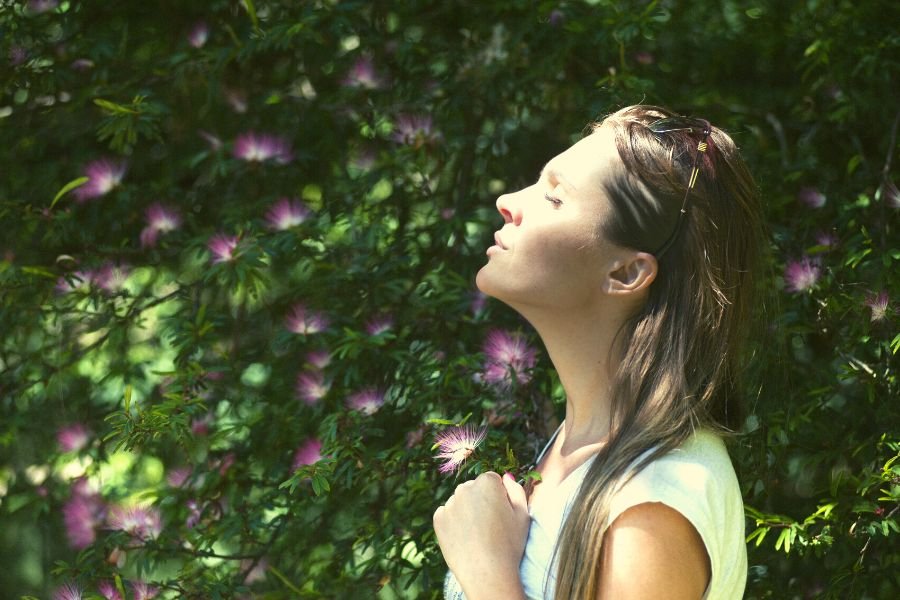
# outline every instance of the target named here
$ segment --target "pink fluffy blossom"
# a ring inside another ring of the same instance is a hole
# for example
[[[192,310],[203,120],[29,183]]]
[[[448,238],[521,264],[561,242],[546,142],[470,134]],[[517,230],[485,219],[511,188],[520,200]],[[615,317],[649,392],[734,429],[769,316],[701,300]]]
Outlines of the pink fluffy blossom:
[[[26,5],[26,12],[33,15],[47,12],[56,8],[59,4],[58,0],[29,0]]]
[[[293,457],[292,468],[294,471],[303,466],[315,464],[323,458],[321,453],[322,443],[318,438],[309,438],[302,443],[296,450]]]
[[[208,39],[210,30],[205,21],[199,21],[193,26],[188,35],[188,43],[195,48],[200,48],[204,46]]]
[[[370,56],[363,55],[356,60],[344,79],[343,84],[349,87],[357,87],[365,89],[378,89],[384,86],[384,81],[376,72],[373,60]]]
[[[526,384],[531,378],[529,371],[534,367],[536,360],[536,351],[528,345],[524,336],[520,332],[512,333],[500,330],[493,330],[488,333],[483,348],[485,356],[484,375],[484,381],[490,384],[506,386],[516,381],[520,384]]]
[[[330,384],[325,381],[323,372],[318,371],[302,372],[298,375],[296,382],[296,391],[297,395],[302,401],[311,406],[320,402],[328,392],[330,388]]]
[[[294,157],[289,143],[285,138],[270,134],[258,134],[251,131],[238,136],[234,143],[233,153],[236,158],[250,162],[263,162],[271,159],[279,164],[288,164]]]
[[[484,440],[487,430],[483,428],[477,429],[470,425],[462,427],[457,426],[448,428],[436,436],[436,441],[439,451],[436,458],[445,462],[438,468],[441,473],[448,473],[458,470]]]
[[[90,439],[91,434],[87,427],[81,423],[72,423],[57,430],[56,436],[59,447],[64,452],[76,452],[86,447]]]
[[[73,482],[71,495],[68,501],[62,507],[62,515],[67,538],[71,547],[80,550],[92,544],[96,538],[96,531],[104,519],[106,512],[106,505],[98,494],[91,490],[86,479],[80,479]]]
[[[874,322],[885,320],[889,313],[889,297],[887,291],[882,291],[877,294],[872,294],[866,299],[865,304],[867,306],[871,309],[871,321]]]
[[[785,290],[792,292],[803,292],[813,287],[817,282],[821,274],[821,269],[816,261],[808,257],[804,257],[796,261],[788,261],[785,267],[784,272]]]
[[[235,257],[235,250],[238,245],[238,237],[219,233],[216,234],[208,241],[207,246],[212,255],[211,259],[214,264],[233,261]]]
[[[167,482],[171,487],[178,488],[183,486],[189,479],[192,473],[192,469],[189,467],[178,467],[170,470],[166,477]]]
[[[100,267],[96,274],[95,281],[100,288],[109,293],[114,293],[123,290],[129,274],[129,268],[125,265],[108,262]]]
[[[175,209],[156,202],[147,207],[145,212],[146,226],[141,232],[140,237],[142,247],[152,247],[156,245],[159,235],[165,233],[172,231],[180,227],[182,220],[179,212]]]
[[[113,582],[108,580],[103,580],[98,585],[98,593],[106,599],[104,600],[124,600]]]
[[[285,197],[277,200],[269,209],[266,214],[266,220],[270,228],[279,231],[286,230],[301,224],[308,218],[310,211],[308,207],[299,200]]]
[[[366,415],[371,415],[378,411],[384,402],[384,394],[375,388],[367,388],[353,394],[347,398],[346,405],[351,409]]]
[[[825,231],[821,231],[816,234],[815,240],[817,245],[822,246],[826,248],[831,248],[835,247],[838,243],[838,239],[836,235],[832,232]]]
[[[84,175],[89,178],[86,183],[75,189],[74,193],[77,201],[82,202],[103,196],[111,191],[120,184],[127,170],[126,163],[122,161],[116,161],[109,159],[99,159],[88,164],[85,168]]]
[[[308,310],[305,305],[298,303],[293,306],[285,321],[287,329],[295,333],[305,335],[309,335],[321,332],[328,328],[329,322],[328,318],[322,313],[314,311]]]
[[[158,595],[159,591],[158,587],[150,585],[142,581],[133,581],[131,583],[133,594],[133,600],[150,600]]]
[[[329,350],[318,350],[307,353],[306,358],[307,363],[318,369],[325,369],[331,362],[331,356]]]
[[[417,148],[431,143],[438,139],[438,134],[434,131],[432,118],[427,115],[401,115],[396,118],[393,136],[394,141],[407,145],[413,146]]]
[[[390,315],[379,315],[369,320],[366,324],[365,329],[368,335],[375,336],[385,333],[391,330],[394,324],[393,319]]]
[[[68,275],[59,278],[55,287],[56,291],[60,293],[66,293],[78,290],[86,290],[95,282],[96,276],[96,272],[92,270],[78,270]]]
[[[76,583],[67,583],[54,591],[53,600],[82,600],[83,597],[81,588]]]
[[[162,530],[162,525],[159,511],[151,506],[136,506],[131,507],[117,506],[111,509],[107,522],[110,529],[123,531],[137,539],[143,541],[157,538]]]
[[[827,197],[814,187],[802,187],[797,193],[797,199],[802,203],[812,208],[820,208],[826,204]]]

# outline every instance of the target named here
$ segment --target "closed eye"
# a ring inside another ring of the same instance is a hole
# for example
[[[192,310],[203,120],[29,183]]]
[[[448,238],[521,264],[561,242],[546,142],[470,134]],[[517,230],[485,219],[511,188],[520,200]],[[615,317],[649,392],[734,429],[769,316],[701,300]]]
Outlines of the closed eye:
[[[549,202],[555,207],[558,207],[562,205],[562,200],[559,199],[551,196],[547,193],[544,193],[544,198]]]

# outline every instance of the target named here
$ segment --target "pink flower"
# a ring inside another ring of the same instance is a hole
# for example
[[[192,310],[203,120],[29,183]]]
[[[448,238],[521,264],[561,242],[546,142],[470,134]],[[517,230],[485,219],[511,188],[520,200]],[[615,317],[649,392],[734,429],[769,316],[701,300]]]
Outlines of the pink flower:
[[[192,420],[191,425],[191,430],[194,435],[207,435],[209,432],[209,427],[213,420],[211,413],[199,418]]]
[[[785,267],[784,272],[785,289],[790,292],[802,292],[811,288],[816,284],[821,274],[821,270],[817,262],[808,257],[804,257],[798,261],[788,261]]]
[[[306,358],[307,363],[318,369],[324,369],[330,364],[331,360],[330,352],[326,350],[317,350],[307,353]]]
[[[347,166],[358,171],[368,171],[375,165],[377,157],[375,150],[370,147],[364,147],[366,148],[359,149],[352,153]]]
[[[134,506],[130,507],[116,506],[111,509],[108,519],[108,525],[110,529],[124,531],[138,540],[145,541],[158,537],[162,529],[161,519],[159,511],[153,507]]]
[[[234,252],[238,244],[238,238],[235,236],[230,236],[220,233],[218,233],[208,240],[207,246],[212,254],[211,260],[214,264],[219,263],[234,261],[235,256]]]
[[[124,600],[113,582],[107,580],[103,580],[98,585],[98,593],[107,600]]]
[[[145,212],[145,218],[148,225],[141,231],[140,238],[142,247],[152,247],[156,245],[159,234],[172,231],[180,227],[182,220],[180,215],[177,210],[166,206],[157,202],[148,206]]]
[[[552,26],[557,27],[561,25],[565,22],[565,13],[558,9],[553,9],[548,16],[548,23]]]
[[[483,441],[487,432],[486,428],[476,429],[470,425],[463,427],[456,426],[448,428],[436,436],[436,441],[439,451],[436,458],[445,461],[439,468],[440,473],[448,473],[459,469]]]
[[[123,265],[107,262],[97,272],[95,281],[100,288],[107,292],[112,293],[123,290],[129,274],[129,268]]]
[[[867,306],[871,309],[871,322],[883,321],[889,315],[889,297],[887,291],[881,291],[880,293],[871,295],[866,299],[865,304]]]
[[[302,304],[299,303],[294,305],[286,319],[286,325],[287,329],[295,333],[305,335],[309,335],[321,332],[328,328],[329,322],[328,318],[323,314],[318,312],[310,311]]]
[[[653,64],[655,62],[655,58],[653,54],[649,52],[645,51],[639,51],[634,54],[634,58],[637,63],[645,66]]]
[[[303,466],[314,464],[324,458],[321,454],[322,442],[316,438],[309,438],[302,443],[296,450],[293,458],[292,469],[295,470]]]
[[[879,194],[881,198],[889,208],[897,209],[900,208],[900,189],[891,181],[886,178],[879,189]]]
[[[470,305],[470,309],[474,317],[480,316],[483,312],[487,303],[487,295],[479,290],[472,293]]]
[[[68,583],[57,589],[56,590],[53,595],[53,600],[82,600],[82,590],[76,583]]]
[[[89,179],[86,183],[75,189],[74,193],[77,201],[82,202],[105,195],[111,191],[120,184],[127,170],[125,162],[106,159],[101,159],[89,163],[85,168],[84,175]]]
[[[59,4],[58,0],[29,0],[26,5],[26,12],[33,15],[40,14],[55,9]]]
[[[67,276],[60,277],[57,281],[55,288],[59,293],[66,293],[78,290],[87,290],[96,279],[96,273],[92,270],[78,270]]]
[[[330,384],[325,382],[323,373],[319,371],[303,372],[298,375],[296,382],[296,390],[297,396],[307,404],[311,406],[317,404],[328,392],[330,388]]]
[[[294,158],[289,142],[284,138],[269,134],[257,134],[252,131],[238,136],[234,143],[233,153],[236,158],[250,162],[263,162],[271,159],[280,164],[287,164]]]
[[[366,89],[378,89],[383,87],[384,83],[381,77],[376,73],[373,61],[370,56],[364,55],[357,59],[343,81],[344,86],[355,87]]]
[[[814,187],[802,187],[797,194],[797,199],[801,202],[812,208],[820,208],[826,204],[826,196]]]
[[[529,370],[534,367],[536,360],[536,351],[527,344],[524,336],[520,333],[511,333],[500,330],[494,330],[488,333],[483,348],[485,356],[484,380],[488,383],[506,386],[512,384],[515,379],[521,384],[527,383],[531,378]]]
[[[197,129],[197,132],[207,143],[212,151],[217,151],[224,145],[220,138],[213,134],[209,132],[202,130]]]
[[[228,89],[224,92],[226,101],[234,112],[241,114],[246,113],[248,108],[246,94],[240,90]]]
[[[266,214],[266,219],[270,228],[281,231],[288,229],[301,224],[308,218],[310,211],[300,200],[283,197],[276,201],[270,208]]]
[[[135,581],[131,583],[132,587],[134,600],[150,600],[158,595],[159,591],[157,587],[153,586],[141,581]]]
[[[208,40],[210,30],[207,24],[201,20],[196,23],[188,34],[188,43],[195,48],[201,48]]]
[[[167,482],[171,487],[178,488],[183,486],[189,479],[192,473],[192,469],[189,467],[178,467],[170,470],[166,478]]]
[[[72,486],[72,495],[62,508],[63,521],[69,543],[72,548],[80,550],[92,544],[96,538],[96,530],[101,523],[105,515],[106,507],[99,495],[89,489],[87,481],[79,478]]]
[[[371,336],[377,336],[391,330],[394,324],[393,319],[390,315],[383,315],[374,317],[368,321],[365,327],[366,332]]]
[[[81,58],[73,61],[70,66],[73,70],[81,72],[86,71],[94,67],[95,63],[89,59]]]
[[[202,517],[202,511],[198,501],[194,499],[189,499],[186,503],[188,511],[188,516],[185,522],[185,526],[190,529],[194,528],[200,521]]]
[[[371,415],[378,411],[384,402],[384,395],[378,390],[374,388],[367,388],[353,394],[347,399],[346,404],[350,409],[361,412],[366,415]]]
[[[84,448],[90,440],[90,432],[85,425],[78,423],[74,423],[62,427],[58,430],[56,435],[59,447],[64,452],[76,452]]]
[[[438,139],[438,135],[433,131],[433,123],[431,117],[427,115],[399,115],[395,124],[395,130],[392,137],[396,142],[412,146],[416,148],[429,144]]]
[[[27,60],[28,56],[28,52],[24,47],[16,45],[11,45],[9,51],[9,62],[12,67],[19,66]]]
[[[835,234],[831,232],[821,231],[816,235],[815,239],[817,245],[822,246],[826,248],[832,248],[836,246],[838,242],[838,238]]]

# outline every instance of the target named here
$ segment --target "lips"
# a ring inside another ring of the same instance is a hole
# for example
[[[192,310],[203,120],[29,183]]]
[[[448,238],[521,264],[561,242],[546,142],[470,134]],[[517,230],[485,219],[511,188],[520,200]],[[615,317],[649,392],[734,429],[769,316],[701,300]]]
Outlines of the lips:
[[[500,248],[505,250],[507,249],[505,245],[503,243],[499,235],[499,232],[495,232],[494,236],[495,244],[500,247]]]

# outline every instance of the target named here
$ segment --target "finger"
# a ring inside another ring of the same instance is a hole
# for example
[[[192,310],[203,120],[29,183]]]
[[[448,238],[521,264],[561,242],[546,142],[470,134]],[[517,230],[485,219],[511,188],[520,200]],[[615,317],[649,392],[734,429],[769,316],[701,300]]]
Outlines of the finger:
[[[507,473],[502,477],[502,481],[507,493],[507,495],[511,505],[515,508],[527,511],[527,499],[524,487],[517,483],[514,478],[510,473]]]

